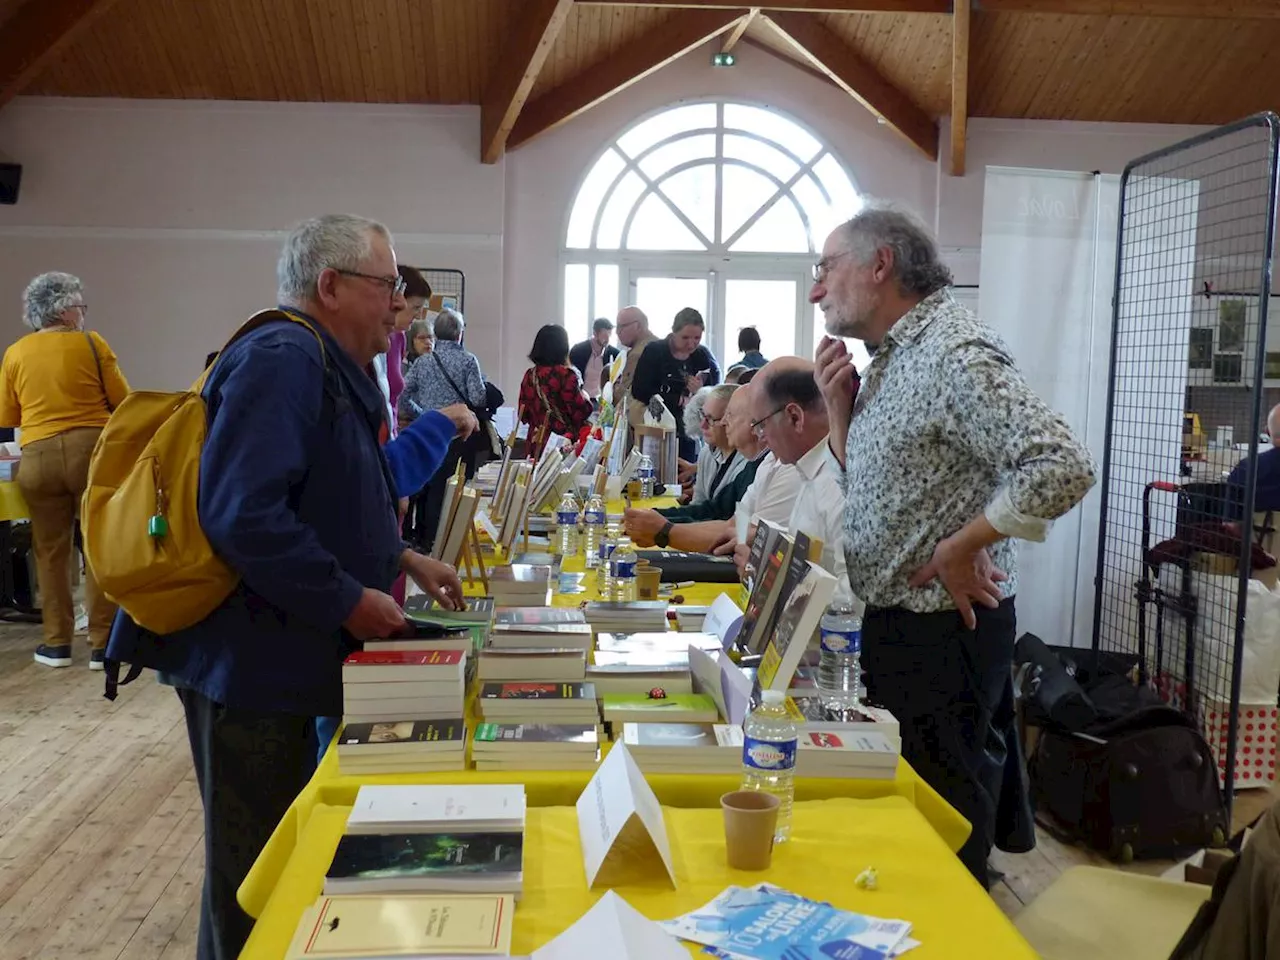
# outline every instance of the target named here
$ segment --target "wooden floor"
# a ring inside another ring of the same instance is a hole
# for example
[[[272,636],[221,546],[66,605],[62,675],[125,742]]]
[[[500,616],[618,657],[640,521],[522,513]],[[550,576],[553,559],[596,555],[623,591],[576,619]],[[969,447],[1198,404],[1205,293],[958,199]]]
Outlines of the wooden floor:
[[[203,859],[201,810],[179,705],[173,693],[146,676],[124,690],[114,705],[102,698],[102,674],[88,671],[86,645],[77,648],[75,667],[55,670],[34,664],[31,656],[40,630],[36,626],[0,624],[0,960],[193,960]],[[1100,856],[1062,844],[1041,833],[1036,851],[1023,855],[994,854],[993,863],[1007,874],[991,893],[1003,910],[1012,917],[1067,867],[1083,863],[1111,865]],[[1236,823],[1246,822],[1272,800],[1267,791],[1241,793],[1236,806]],[[1146,862],[1129,868],[1159,875],[1174,866],[1168,862]]]

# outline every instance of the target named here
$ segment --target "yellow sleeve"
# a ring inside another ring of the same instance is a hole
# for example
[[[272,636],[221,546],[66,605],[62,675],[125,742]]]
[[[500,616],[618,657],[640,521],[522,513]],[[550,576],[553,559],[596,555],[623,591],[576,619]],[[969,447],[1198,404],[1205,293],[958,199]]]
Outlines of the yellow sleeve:
[[[119,368],[117,357],[103,338],[95,332],[90,332],[97,345],[102,368],[103,385],[112,407],[118,407],[130,391],[130,386]]]
[[[21,407],[16,390],[15,375],[10,354],[7,350],[0,365],[0,426],[17,428],[21,426]]]

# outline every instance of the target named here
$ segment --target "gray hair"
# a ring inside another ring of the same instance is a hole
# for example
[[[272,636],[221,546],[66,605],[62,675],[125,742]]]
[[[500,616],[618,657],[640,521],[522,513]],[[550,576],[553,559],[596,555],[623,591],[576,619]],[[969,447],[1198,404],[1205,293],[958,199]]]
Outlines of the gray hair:
[[[435,336],[437,340],[457,342],[461,340],[462,333],[465,328],[465,322],[463,316],[457,311],[450,308],[444,308],[439,312],[434,321]]]
[[[34,277],[23,293],[23,321],[33,330],[37,331],[60,324],[62,315],[68,308],[83,301],[83,284],[77,276],[61,272],[48,272]]]
[[[406,341],[406,356],[416,357],[420,355],[414,351],[414,342],[419,335],[424,334],[433,340],[435,336],[431,320],[419,319],[411,322],[407,332]]]
[[[375,234],[390,242],[390,233],[382,223],[356,216],[332,214],[306,220],[294,227],[285,241],[277,266],[279,300],[284,303],[299,304],[314,299],[320,274],[326,269],[357,270],[362,262],[372,254],[372,239]]]
[[[895,276],[904,294],[928,295],[953,283],[951,271],[940,260],[936,243],[925,225],[913,215],[885,203],[871,203],[840,227],[851,251],[866,264],[878,249],[887,248],[892,252]]]
[[[739,387],[735,384],[720,384],[715,386],[703,387],[692,396],[684,408],[683,417],[687,435],[696,436],[700,429],[705,404],[712,399],[721,399],[728,400]]]

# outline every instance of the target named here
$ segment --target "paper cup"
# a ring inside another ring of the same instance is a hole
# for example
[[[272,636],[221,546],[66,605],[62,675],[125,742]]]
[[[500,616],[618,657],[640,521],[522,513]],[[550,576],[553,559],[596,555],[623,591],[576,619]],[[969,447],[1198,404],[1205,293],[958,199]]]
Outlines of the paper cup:
[[[653,566],[645,561],[640,561],[643,566],[637,565],[637,595],[639,600],[657,600],[662,573],[661,568]]]
[[[741,790],[724,794],[720,799],[724,818],[727,862],[730,868],[753,871],[766,870],[770,865],[780,801],[776,796],[758,791]]]

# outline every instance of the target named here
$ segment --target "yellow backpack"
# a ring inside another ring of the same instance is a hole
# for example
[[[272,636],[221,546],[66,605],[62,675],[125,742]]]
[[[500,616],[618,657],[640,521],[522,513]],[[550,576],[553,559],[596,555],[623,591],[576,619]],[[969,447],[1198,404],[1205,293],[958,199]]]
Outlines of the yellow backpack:
[[[163,636],[193,625],[208,616],[235,588],[239,576],[217,556],[202,529],[197,511],[201,455],[206,438],[207,408],[201,393],[212,366],[185,392],[131,392],[112,414],[94,448],[81,507],[81,522],[86,559],[103,592],[144,629]],[[253,316],[229,339],[227,346],[259,327],[271,322],[290,321],[304,326],[317,338],[327,367],[323,341],[313,327],[301,317],[279,310],[266,310]]]

